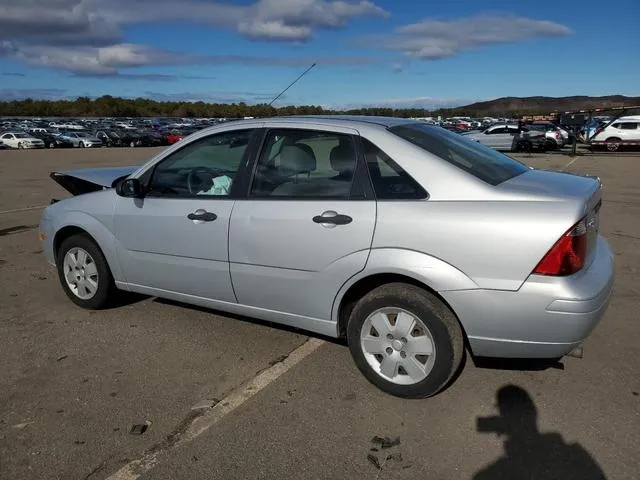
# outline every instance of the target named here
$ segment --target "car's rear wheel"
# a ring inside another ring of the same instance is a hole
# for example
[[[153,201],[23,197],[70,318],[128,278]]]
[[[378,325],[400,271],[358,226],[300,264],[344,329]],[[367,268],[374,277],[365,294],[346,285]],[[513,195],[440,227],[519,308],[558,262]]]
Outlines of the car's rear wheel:
[[[607,150],[614,152],[619,150],[621,145],[621,139],[616,137],[606,138],[606,146]]]
[[[60,281],[66,294],[75,304],[88,309],[99,309],[105,307],[112,298],[115,290],[114,282],[106,260],[100,249],[90,237],[84,234],[72,235],[63,241],[59,249],[56,262]]]
[[[129,145],[131,148],[135,148],[136,144],[135,141],[131,141]]]
[[[24,149],[24,146],[22,142],[19,142],[17,145],[18,149]]]
[[[53,141],[52,141],[48,143],[48,148],[50,148],[51,149],[56,147],[56,143]]]
[[[455,315],[436,296],[416,286],[402,283],[392,283],[376,288],[360,299],[352,310],[347,327],[348,344],[356,365],[368,380],[386,393],[403,398],[424,398],[434,395],[444,388],[459,368],[464,354],[463,333]]]
[[[82,142],[79,142],[79,148],[84,148],[85,146],[84,142],[80,141]]]

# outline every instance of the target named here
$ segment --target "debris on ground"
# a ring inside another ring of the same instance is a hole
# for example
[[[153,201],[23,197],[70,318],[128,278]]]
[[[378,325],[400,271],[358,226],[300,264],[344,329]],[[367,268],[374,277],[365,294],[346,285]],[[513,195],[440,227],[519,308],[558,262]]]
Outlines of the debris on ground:
[[[151,421],[147,421],[143,424],[135,424],[131,427],[130,434],[135,435],[142,435],[148,428],[151,425]]]
[[[388,462],[403,462],[403,457],[401,452],[386,451],[388,452],[382,452],[382,462],[378,457],[378,456],[372,453],[367,453],[367,460],[379,470],[383,470]],[[401,444],[400,437],[392,437],[375,435],[371,440],[371,443],[375,445],[370,448],[370,452],[379,452],[380,449],[385,450],[396,447]],[[413,464],[407,464],[401,468],[408,468]]]
[[[67,356],[69,355],[61,355],[63,356],[58,357],[56,361],[59,362],[69,357]]]
[[[379,461],[378,457],[372,454],[368,454],[367,457],[370,463],[371,463],[379,470],[383,469]]]
[[[380,445],[382,449],[387,449],[395,446],[400,444],[400,437],[390,438],[392,437],[386,437],[374,436],[371,441],[372,443]]]

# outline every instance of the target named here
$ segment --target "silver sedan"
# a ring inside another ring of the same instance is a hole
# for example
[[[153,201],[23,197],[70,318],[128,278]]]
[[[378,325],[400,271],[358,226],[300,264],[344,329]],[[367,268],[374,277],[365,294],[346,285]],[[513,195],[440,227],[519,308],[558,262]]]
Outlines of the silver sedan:
[[[90,310],[104,307],[121,290],[156,296],[289,325],[327,336],[346,338],[356,364],[369,381],[388,393],[403,397],[428,397],[443,389],[459,368],[466,350],[476,356],[523,358],[559,358],[579,348],[605,313],[614,281],[614,259],[607,241],[598,233],[602,186],[598,178],[533,169],[492,149],[441,128],[403,119],[370,117],[322,116],[263,119],[231,122],[197,132],[140,166],[55,172],[51,177],[75,195],[50,205],[43,213],[39,234],[49,262],[57,267],[62,288],[73,302]]]

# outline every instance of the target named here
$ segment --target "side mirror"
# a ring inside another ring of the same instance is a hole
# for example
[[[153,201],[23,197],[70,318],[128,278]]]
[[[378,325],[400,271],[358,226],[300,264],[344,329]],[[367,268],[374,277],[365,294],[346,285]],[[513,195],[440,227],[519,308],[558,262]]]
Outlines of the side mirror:
[[[144,192],[141,182],[136,178],[128,178],[118,183],[116,187],[116,192],[119,196],[131,198],[144,198]]]

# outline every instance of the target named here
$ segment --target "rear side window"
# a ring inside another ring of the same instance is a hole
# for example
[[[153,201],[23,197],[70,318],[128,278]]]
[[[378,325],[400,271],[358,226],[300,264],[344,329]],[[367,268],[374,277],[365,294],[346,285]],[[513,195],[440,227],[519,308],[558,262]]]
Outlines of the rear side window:
[[[529,170],[526,165],[487,146],[441,128],[415,123],[389,127],[389,131],[397,136],[450,163],[485,182],[494,186]]]
[[[392,159],[384,152],[370,141],[362,138],[365,157],[371,180],[373,184],[376,197],[378,200],[419,199],[423,199],[428,196],[426,191],[405,171]]]
[[[627,122],[623,123],[620,123],[620,126],[617,128],[629,130],[633,130],[637,129],[638,123],[632,122]]]

